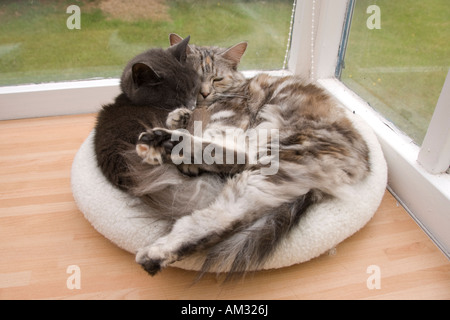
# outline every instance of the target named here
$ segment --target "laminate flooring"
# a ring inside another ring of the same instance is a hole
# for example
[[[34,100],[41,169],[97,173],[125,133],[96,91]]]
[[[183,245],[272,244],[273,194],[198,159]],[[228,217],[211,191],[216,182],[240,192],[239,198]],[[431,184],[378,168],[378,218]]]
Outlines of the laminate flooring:
[[[117,247],[95,230],[78,209],[73,199],[70,186],[70,171],[74,155],[95,124],[95,114],[5,121],[0,121],[0,299],[450,299],[450,262],[387,190],[373,219],[361,230],[338,245],[336,249],[308,262],[280,269],[257,272],[241,280],[222,284],[220,279],[210,273],[193,285],[197,273],[171,267],[154,277],[150,277],[135,262],[133,255]]]

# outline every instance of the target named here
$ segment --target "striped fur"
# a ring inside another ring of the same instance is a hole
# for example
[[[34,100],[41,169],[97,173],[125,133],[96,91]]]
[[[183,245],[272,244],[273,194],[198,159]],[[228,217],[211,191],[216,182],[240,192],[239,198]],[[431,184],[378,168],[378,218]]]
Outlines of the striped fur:
[[[195,66],[202,81],[198,102],[199,110],[206,114],[205,135],[210,136],[234,128],[239,128],[244,136],[251,130],[277,130],[279,136],[258,146],[258,152],[266,154],[265,159],[271,159],[271,164],[259,159],[257,163],[246,162],[243,166],[238,167],[209,164],[188,165],[199,168],[198,172],[223,173],[226,178],[219,193],[209,204],[177,219],[169,233],[139,251],[136,258],[150,274],[155,274],[162,268],[195,252],[205,251],[206,258],[202,271],[215,270],[241,274],[259,268],[309,207],[325,197],[340,197],[346,195],[347,186],[358,182],[366,177],[370,169],[367,146],[344,112],[328,94],[314,84],[297,77],[274,77],[262,74],[247,80],[236,69],[247,44],[242,43],[228,49],[189,46],[188,60]],[[179,131],[159,128],[143,134],[156,135],[180,135]],[[145,161],[149,161],[145,150],[153,149],[152,142],[142,141],[137,146],[145,151],[139,154]],[[163,154],[161,158],[171,162],[171,147],[157,149]],[[278,169],[270,174],[262,174],[275,161]],[[239,148],[238,145],[223,144],[223,150]],[[173,42],[180,41],[175,37]]]

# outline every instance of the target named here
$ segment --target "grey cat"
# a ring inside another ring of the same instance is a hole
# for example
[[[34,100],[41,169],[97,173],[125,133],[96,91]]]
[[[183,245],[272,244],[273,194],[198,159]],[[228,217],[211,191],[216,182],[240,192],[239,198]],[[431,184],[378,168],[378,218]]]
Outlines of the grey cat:
[[[206,272],[211,269],[233,273],[242,273],[256,269],[262,265],[280,242],[299,221],[302,214],[311,206],[325,198],[346,196],[347,187],[364,179],[370,171],[369,151],[365,142],[353,126],[346,113],[328,94],[313,83],[294,76],[278,77],[261,74],[248,80],[236,69],[248,44],[242,43],[227,49],[189,45],[187,61],[195,67],[201,79],[197,110],[182,108],[173,111],[168,117],[165,126],[150,129],[140,133],[135,152],[152,168],[170,165],[189,175],[194,175],[193,180],[216,176],[224,177],[214,185],[214,199],[189,208],[192,212],[186,215],[179,215],[168,233],[138,252],[136,260],[152,275],[170,264],[198,251],[205,251],[206,257],[201,271]],[[197,113],[201,114],[202,137],[192,133],[192,127]],[[137,195],[149,194],[148,184],[143,180],[134,189]],[[244,148],[237,141],[257,142],[254,149]],[[183,41],[180,36],[171,35],[171,43],[175,45]],[[198,152],[193,151],[197,145],[204,160],[198,162]],[[274,135],[265,134],[262,140],[258,133],[271,131]],[[215,160],[226,159],[235,161],[210,161],[205,155]],[[236,139],[226,139],[231,131]]]
[[[133,58],[126,66],[121,78],[121,85],[122,93],[116,98],[114,103],[104,106],[98,115],[95,130],[95,151],[98,164],[103,173],[112,184],[123,190],[127,191],[135,185],[130,170],[142,161],[129,150],[134,150],[139,133],[149,128],[163,126],[170,112],[181,107],[194,107],[199,89],[200,79],[190,63],[186,63],[189,37],[180,43],[165,50],[157,48],[149,50]]]
[[[197,71],[187,57],[189,37],[168,49],[154,48],[146,51],[131,59],[125,67],[121,77],[121,93],[113,103],[104,106],[98,115],[95,130],[94,145],[97,163],[102,172],[111,184],[130,194],[141,198],[149,207],[149,216],[152,212],[159,218],[175,220],[199,208],[205,207],[210,204],[221,190],[223,182],[221,177],[207,174],[197,177],[190,177],[182,173],[172,165],[149,166],[143,163],[141,158],[136,154],[135,149],[139,134],[143,131],[163,126],[171,112],[181,107],[195,108],[197,96],[199,94],[201,81]],[[135,192],[139,185],[146,185],[146,193]]]

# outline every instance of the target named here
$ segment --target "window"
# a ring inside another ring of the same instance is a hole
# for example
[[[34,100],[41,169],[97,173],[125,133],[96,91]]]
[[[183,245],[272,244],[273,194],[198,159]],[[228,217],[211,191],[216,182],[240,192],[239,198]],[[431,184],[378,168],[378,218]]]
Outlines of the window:
[[[245,40],[250,43],[241,65],[241,70],[266,70],[281,69],[285,60],[292,10],[292,0],[273,0],[269,1],[247,0],[135,0],[126,2],[119,0],[81,0],[35,1],[30,0],[16,1],[0,1],[0,119],[9,119],[94,112],[119,93],[118,80],[125,64],[133,56],[150,47],[168,47],[168,33],[175,32],[183,36],[192,35],[192,44],[228,46]]]
[[[97,78],[119,78],[125,63],[135,55],[151,47],[168,47],[168,33],[175,32],[183,36],[192,35],[192,43],[203,45],[229,46],[244,40],[249,41],[250,45],[241,66],[243,70],[256,69],[279,69],[283,66],[292,7],[292,0],[259,1],[251,0],[136,0],[130,2],[115,0],[103,0],[17,1],[11,0],[0,2],[0,75],[0,86]]]
[[[441,50],[446,50],[447,56],[439,66],[446,67],[439,79],[432,84],[437,87],[431,97],[437,103],[428,109],[436,109],[431,118],[421,147],[395,126],[383,113],[383,109],[375,110],[370,106],[377,100],[406,99],[402,90],[404,79],[390,78],[390,86],[397,86],[397,96],[384,84],[382,76],[373,77],[372,72],[387,71],[379,66],[392,66],[396,68],[404,63],[408,66],[423,66],[430,63],[429,57],[423,61],[412,58],[406,62],[401,59],[404,45],[396,42],[396,35],[387,31],[381,39],[386,44],[398,50],[384,51],[381,57],[375,56],[373,62],[369,58],[376,45],[366,40],[362,34],[357,42],[354,34],[367,32],[368,26],[375,28],[369,31],[377,32],[390,27],[397,30],[397,20],[392,20],[389,27],[389,18],[383,19],[387,15],[403,15],[410,16],[411,6],[422,4],[440,4],[441,2],[425,2],[417,1],[399,2],[393,7],[392,1],[375,0],[371,1],[357,0],[298,0],[295,16],[291,53],[288,65],[291,71],[316,80],[341,102],[346,107],[363,117],[374,130],[383,149],[389,172],[388,182],[390,190],[447,256],[450,257],[450,193],[450,177],[446,172],[450,163],[450,88],[450,75],[448,75],[448,42],[444,39],[436,40],[433,50],[427,51],[438,55]],[[423,9],[417,15],[432,15],[427,19],[431,25],[439,25],[445,10],[448,18],[448,7],[437,10]],[[412,69],[415,77],[426,75],[427,68]],[[377,25],[375,8],[379,8],[381,15],[380,29],[376,29]],[[417,93],[409,88],[408,98]],[[372,87],[379,87],[387,91],[374,91]],[[386,94],[391,94],[391,99],[384,98]],[[385,103],[392,109],[396,105]],[[433,161],[425,159],[431,154]],[[365,30],[354,31],[362,26]],[[436,68],[433,72],[443,72]],[[439,63],[436,57],[432,62]],[[426,34],[430,39],[435,36]],[[413,25],[413,20],[406,20]],[[423,18],[411,17],[419,20]]]
[[[420,1],[416,0],[395,1],[377,0],[357,0],[355,5],[341,79],[345,84],[370,103],[372,107],[381,113],[414,140],[418,145],[422,143],[439,97],[450,65],[450,30],[449,26],[450,8],[447,0]]]

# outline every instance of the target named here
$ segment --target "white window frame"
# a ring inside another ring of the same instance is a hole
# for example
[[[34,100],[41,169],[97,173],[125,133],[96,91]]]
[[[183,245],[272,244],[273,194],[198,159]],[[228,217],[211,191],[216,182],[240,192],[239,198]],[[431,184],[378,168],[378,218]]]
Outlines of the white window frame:
[[[450,259],[450,175],[446,173],[450,163],[450,72],[444,85],[426,136],[421,148],[392,124],[371,108],[367,103],[335,77],[336,69],[341,41],[346,21],[347,12],[352,9],[352,0],[298,0],[295,16],[291,54],[288,66],[292,72],[316,80],[346,107],[363,117],[376,133],[383,150],[389,169],[388,188],[416,221],[443,252]]]
[[[104,79],[100,80],[90,80],[52,83],[36,84],[0,87],[0,120],[66,115],[98,112],[102,105],[113,102],[114,97],[120,93],[119,83],[119,79]]]
[[[335,73],[342,36],[349,6],[353,0],[298,0],[296,7],[293,28],[290,57],[288,63],[288,71],[316,80],[346,107],[363,117],[376,133],[382,147],[389,168],[388,188],[416,221],[444,253],[450,258],[450,176],[444,172],[450,163],[450,131],[448,123],[450,111],[450,74],[447,78],[422,147],[415,145],[413,141],[375,111],[367,103],[335,77]],[[111,103],[120,91],[118,79],[105,79],[43,84],[39,84],[4,87],[0,87],[0,120],[98,112],[103,104]]]

